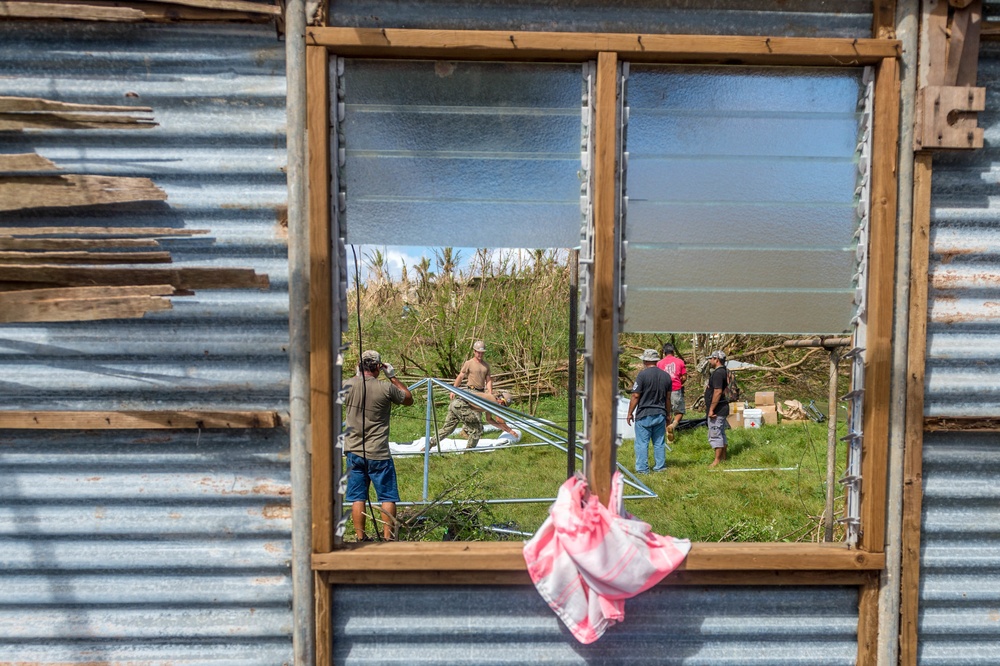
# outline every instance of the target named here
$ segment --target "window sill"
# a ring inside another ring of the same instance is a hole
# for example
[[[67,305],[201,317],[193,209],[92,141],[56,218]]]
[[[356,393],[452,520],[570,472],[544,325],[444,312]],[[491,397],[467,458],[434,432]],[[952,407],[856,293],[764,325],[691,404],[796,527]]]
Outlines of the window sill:
[[[319,553],[312,556],[312,569],[324,572],[330,583],[358,583],[435,584],[446,583],[515,584],[530,583],[522,553],[523,542],[395,542],[349,545],[330,553]],[[731,579],[733,584],[771,583],[776,584],[860,584],[870,573],[884,568],[884,554],[851,549],[841,544],[761,543],[694,543],[688,556],[671,578],[680,583],[727,583],[727,572],[767,572],[764,576],[748,577],[744,573]],[[800,576],[780,576],[787,572]]]

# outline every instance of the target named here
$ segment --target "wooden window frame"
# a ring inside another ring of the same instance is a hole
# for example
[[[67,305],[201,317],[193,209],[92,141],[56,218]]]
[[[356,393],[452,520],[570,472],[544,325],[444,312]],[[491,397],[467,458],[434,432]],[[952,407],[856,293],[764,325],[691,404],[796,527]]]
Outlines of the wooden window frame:
[[[875,67],[868,299],[869,309],[865,357],[864,434],[860,504],[862,531],[855,549],[843,544],[757,543],[694,543],[686,560],[666,581],[677,584],[857,585],[871,592],[885,563],[884,547],[895,248],[900,41],[885,39],[863,39],[384,29],[316,27],[307,29],[307,108],[311,286],[310,291],[313,567],[321,584],[393,583],[402,584],[529,584],[521,543],[502,542],[345,544],[334,548],[332,455],[336,433],[330,418],[334,397],[331,369],[337,350],[332,348],[330,203],[329,56],[582,63],[597,60],[594,175],[595,265],[594,405],[615,403],[614,345],[612,320],[614,288],[615,104],[618,60],[648,63]],[[613,463],[612,410],[595,410],[591,423],[591,485],[606,502]]]

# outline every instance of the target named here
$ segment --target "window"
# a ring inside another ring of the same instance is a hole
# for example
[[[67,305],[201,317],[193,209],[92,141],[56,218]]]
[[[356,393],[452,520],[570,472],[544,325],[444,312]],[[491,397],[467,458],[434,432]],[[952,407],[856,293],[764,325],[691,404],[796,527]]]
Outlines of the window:
[[[892,261],[895,183],[892,169],[896,133],[895,42],[883,40],[800,40],[711,38],[611,35],[520,33],[516,37],[494,33],[458,33],[448,40],[447,33],[320,28],[309,30],[310,49],[311,133],[311,204],[315,248],[338,247],[329,235],[330,223],[346,206],[349,235],[351,173],[346,173],[347,200],[341,198],[326,154],[339,166],[340,146],[327,146],[328,137],[317,137],[339,113],[341,99],[327,96],[340,64],[336,59],[329,79],[330,54],[347,57],[409,58],[470,57],[498,60],[559,60],[581,64],[596,58],[593,126],[587,129],[591,147],[588,218],[592,223],[592,237],[584,236],[582,255],[589,263],[590,278],[584,289],[594,328],[588,334],[589,454],[588,471],[597,492],[606,492],[611,470],[617,322],[620,299],[620,213],[627,203],[616,189],[624,159],[618,159],[620,118],[626,112],[617,91],[621,60],[632,60],[640,81],[645,75],[637,61],[696,63],[721,60],[756,65],[810,67],[818,64],[873,65],[876,69],[872,155],[872,250],[869,261],[868,341],[865,360],[867,376],[863,473],[872,482],[863,487],[861,514],[867,529],[858,544],[864,553],[814,548],[799,544],[748,544],[737,563],[708,544],[695,548],[688,559],[688,569],[766,569],[837,570],[859,574],[881,566],[884,483],[877,478],[885,468],[892,287]],[[383,562],[375,552],[366,550],[363,566],[357,555],[333,552],[331,505],[339,472],[334,464],[332,423],[340,423],[333,396],[340,379],[336,351],[329,342],[340,339],[336,316],[326,325],[322,319],[341,309],[333,279],[324,285],[324,269],[332,257],[319,252],[314,262],[313,348],[314,366],[314,513],[318,518],[314,547],[316,568],[333,569],[343,566],[373,571],[389,568],[390,554],[408,545],[387,543]],[[435,548],[434,564],[414,563],[411,568],[460,571],[519,571],[520,547],[487,544],[471,548],[466,543],[462,553]],[[831,255],[830,264],[839,275],[847,274],[846,263]],[[325,409],[332,416],[327,423],[316,415]],[[847,291],[841,288],[840,304],[849,302]],[[625,258],[626,274],[632,257],[630,248]]]

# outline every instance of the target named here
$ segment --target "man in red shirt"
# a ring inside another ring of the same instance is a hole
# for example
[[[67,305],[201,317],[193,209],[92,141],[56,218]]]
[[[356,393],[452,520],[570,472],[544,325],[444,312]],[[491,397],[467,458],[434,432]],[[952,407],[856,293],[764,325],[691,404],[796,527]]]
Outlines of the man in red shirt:
[[[684,361],[675,355],[675,349],[672,344],[668,343],[662,346],[663,356],[656,365],[672,377],[671,405],[673,420],[667,426],[666,430],[667,440],[673,444],[675,438],[674,431],[685,412],[684,383],[686,376],[686,366]]]

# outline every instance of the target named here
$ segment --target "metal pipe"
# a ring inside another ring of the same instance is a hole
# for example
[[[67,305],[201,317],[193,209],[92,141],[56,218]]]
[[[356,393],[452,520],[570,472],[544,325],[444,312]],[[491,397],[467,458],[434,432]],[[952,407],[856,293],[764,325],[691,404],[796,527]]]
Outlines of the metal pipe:
[[[312,550],[310,408],[309,337],[308,303],[309,287],[309,246],[307,213],[305,35],[306,18],[303,0],[287,0],[285,14],[287,182],[288,197],[289,325],[290,432],[292,535],[293,649],[295,666],[312,666],[315,662],[314,589],[311,559]]]
[[[569,259],[570,271],[569,296],[569,323],[568,376],[567,393],[568,397],[567,426],[567,479],[575,475],[576,428],[577,356],[579,257],[579,250],[574,249],[570,253]]]
[[[427,392],[426,422],[425,429],[425,445],[424,449],[422,498],[425,502],[428,499],[429,487],[429,463],[431,436],[431,430],[433,403],[432,383],[428,381],[426,386]]]
[[[893,358],[890,397],[889,460],[888,468],[885,548],[886,554],[885,567],[881,573],[879,595],[879,629],[876,650],[878,664],[897,664],[899,651],[899,628],[903,479],[903,456],[905,444],[906,371],[909,330],[908,319],[913,193],[913,127],[916,90],[920,0],[898,0],[896,8],[896,36],[902,43],[901,56],[900,107],[898,155],[897,259],[893,344]]]
[[[839,349],[833,347],[830,351],[829,391],[828,400],[828,437],[826,483],[826,502],[824,516],[824,541],[829,542],[833,541],[835,480],[837,432],[838,370],[840,355]]]

